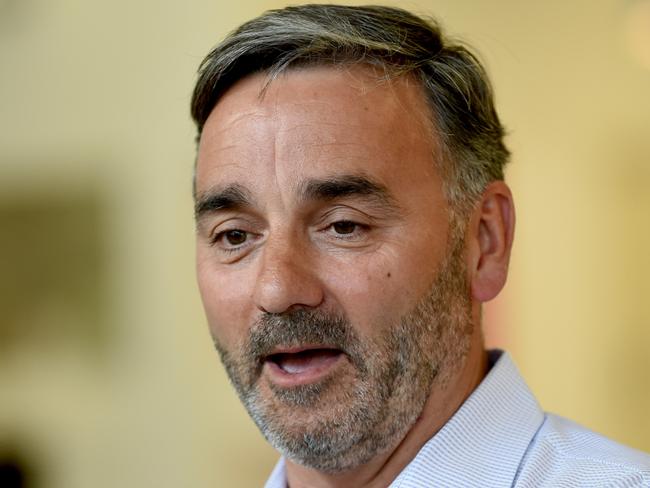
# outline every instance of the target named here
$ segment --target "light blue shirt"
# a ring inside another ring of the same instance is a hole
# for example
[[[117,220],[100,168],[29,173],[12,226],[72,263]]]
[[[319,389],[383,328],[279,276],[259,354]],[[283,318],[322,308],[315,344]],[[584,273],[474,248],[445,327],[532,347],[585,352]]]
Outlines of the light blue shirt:
[[[650,487],[650,455],[621,445],[564,418],[543,412],[508,354],[500,351],[490,351],[490,361],[493,365],[487,376],[442,429],[424,445],[417,455],[391,484],[390,488],[458,487]],[[284,460],[280,459],[264,488],[286,488],[287,484]]]

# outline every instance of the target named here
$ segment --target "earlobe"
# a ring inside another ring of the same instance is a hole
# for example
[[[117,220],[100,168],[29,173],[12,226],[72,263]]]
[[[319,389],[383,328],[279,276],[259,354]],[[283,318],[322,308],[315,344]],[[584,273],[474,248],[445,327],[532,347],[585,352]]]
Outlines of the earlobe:
[[[473,255],[471,261],[471,288],[472,296],[476,301],[485,302],[491,300],[501,291],[506,281],[514,231],[515,220],[514,205],[511,192],[507,185],[502,181],[495,181],[486,188],[479,203],[474,210],[474,214],[470,220],[472,224],[470,237],[470,251]]]

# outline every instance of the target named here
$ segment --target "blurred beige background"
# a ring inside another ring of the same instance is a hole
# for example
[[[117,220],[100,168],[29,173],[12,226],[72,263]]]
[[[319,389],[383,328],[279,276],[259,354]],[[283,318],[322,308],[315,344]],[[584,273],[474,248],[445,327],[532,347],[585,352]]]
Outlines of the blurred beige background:
[[[235,2],[192,0],[187,2],[55,0],[0,0],[0,461],[20,463],[30,477],[26,486],[56,488],[260,486],[277,458],[248,419],[225,378],[207,332],[193,276],[193,228],[190,186],[194,149],[188,105],[197,66],[209,49],[237,24],[282,2],[246,0]],[[482,55],[492,76],[513,159],[508,175],[518,206],[518,227],[510,281],[504,293],[486,312],[490,344],[509,349],[544,407],[640,449],[650,451],[650,97],[650,0],[494,1],[424,0],[398,4],[440,18],[449,32],[468,40]]]

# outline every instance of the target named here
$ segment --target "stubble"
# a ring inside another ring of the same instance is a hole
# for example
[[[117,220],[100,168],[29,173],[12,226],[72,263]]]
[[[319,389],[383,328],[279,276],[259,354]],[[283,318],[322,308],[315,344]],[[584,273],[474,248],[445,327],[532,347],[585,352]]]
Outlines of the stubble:
[[[252,418],[268,441],[286,457],[299,464],[325,472],[338,473],[361,465],[400,442],[419,417],[435,381],[443,385],[460,368],[467,354],[473,329],[469,291],[465,276],[462,239],[453,239],[453,244],[439,270],[429,293],[395,324],[382,324],[381,333],[369,339],[361,339],[344,314],[316,309],[300,309],[284,314],[264,314],[251,329],[248,339],[236,349],[227,352],[220,344],[216,345],[231,382]],[[333,374],[316,383],[289,388],[280,387],[263,379],[263,358],[277,346],[290,346],[303,344],[324,344],[343,351],[349,363],[342,374]]]

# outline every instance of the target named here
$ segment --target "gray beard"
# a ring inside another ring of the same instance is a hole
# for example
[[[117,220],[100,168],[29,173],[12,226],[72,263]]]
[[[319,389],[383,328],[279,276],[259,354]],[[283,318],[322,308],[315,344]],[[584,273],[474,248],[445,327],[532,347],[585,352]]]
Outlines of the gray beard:
[[[345,471],[366,463],[379,454],[397,445],[405,436],[422,412],[434,382],[443,384],[461,367],[468,350],[473,329],[469,292],[462,255],[462,240],[454,239],[455,243],[440,268],[430,292],[394,325],[382,324],[381,332],[369,340],[361,340],[345,316],[317,309],[299,309],[283,314],[264,314],[251,329],[248,339],[235,350],[227,351],[215,340],[216,346],[233,386],[253,420],[270,444],[292,461],[323,472],[334,473]],[[289,346],[302,344],[328,344],[344,352],[355,373],[349,378],[334,374],[317,383],[283,389],[269,382],[266,390],[261,386],[262,359],[278,345]]]

